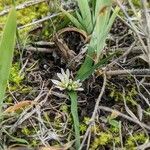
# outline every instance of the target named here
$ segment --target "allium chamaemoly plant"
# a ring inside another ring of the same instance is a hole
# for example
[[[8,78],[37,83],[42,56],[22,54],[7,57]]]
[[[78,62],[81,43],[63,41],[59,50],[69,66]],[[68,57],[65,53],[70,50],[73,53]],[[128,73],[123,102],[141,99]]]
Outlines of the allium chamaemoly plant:
[[[61,68],[61,73],[57,73],[57,78],[58,76],[59,80],[56,80],[52,79],[52,81],[55,85],[55,87],[62,91],[63,90],[73,91],[71,90],[75,91],[81,91],[85,90],[81,87],[82,85],[82,83],[80,83],[80,80],[74,81],[73,78],[72,74],[69,70],[68,68],[66,71],[66,72],[62,69]]]
[[[62,91],[62,90],[66,90],[71,99],[71,113],[73,117],[75,133],[76,143],[76,148],[79,149],[80,145],[80,136],[79,123],[77,103],[77,92],[75,91],[81,91],[85,90],[81,87],[82,85],[82,83],[78,80],[73,79],[72,73],[67,69],[66,72],[62,69],[61,68],[61,73],[57,73],[57,78],[58,76],[59,80],[55,80],[53,79],[52,81],[55,85],[55,87]]]
[[[108,57],[104,59],[100,59],[100,57],[105,46],[105,42],[111,27],[114,21],[119,10],[118,6],[115,7],[113,11],[111,11],[112,9],[112,0],[92,0],[94,1],[86,0],[77,0],[79,8],[79,11],[76,11],[76,17],[75,17],[66,11],[62,9],[62,10],[65,14],[78,29],[81,29],[86,31],[91,37],[88,47],[87,53],[84,61],[77,73],[77,75],[75,79],[77,81],[79,80],[80,82],[83,81],[89,77],[95,70],[108,62],[108,60],[114,55],[108,56]],[[73,90],[68,90],[68,95],[70,96],[71,102],[71,112],[73,117],[74,123],[75,134],[76,142],[76,149],[80,149],[80,139],[79,122],[77,106],[77,94],[76,90],[72,89]],[[91,4],[92,7],[89,6],[90,1],[92,5]]]
[[[1,111],[3,103],[3,100],[4,98],[7,85],[7,82],[9,78],[9,74],[12,62],[14,49],[15,44],[16,32],[17,25],[16,16],[16,11],[14,6],[13,5],[8,16],[7,21],[4,28],[2,36],[0,42],[0,117],[2,116]]]

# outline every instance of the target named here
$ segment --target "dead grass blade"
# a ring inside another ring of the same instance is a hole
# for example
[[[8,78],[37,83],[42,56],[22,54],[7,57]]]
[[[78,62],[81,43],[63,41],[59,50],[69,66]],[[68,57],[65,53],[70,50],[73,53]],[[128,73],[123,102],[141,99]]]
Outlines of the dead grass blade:
[[[22,101],[18,103],[13,106],[8,107],[4,112],[5,113],[13,113],[19,111],[17,110],[22,110],[27,107],[30,106],[31,106],[36,103],[33,101],[28,101],[30,100],[26,101]]]

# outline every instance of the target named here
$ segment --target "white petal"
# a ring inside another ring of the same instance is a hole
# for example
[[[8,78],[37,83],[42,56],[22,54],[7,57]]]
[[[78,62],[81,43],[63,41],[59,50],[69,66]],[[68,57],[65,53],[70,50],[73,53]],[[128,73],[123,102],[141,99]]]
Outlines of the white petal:
[[[84,89],[82,88],[78,88],[74,90],[78,91],[84,91]]]
[[[57,73],[58,78],[63,82],[64,81],[64,77],[61,73]]]
[[[82,83],[79,83],[79,81],[74,81],[74,84],[79,87],[82,86]]]
[[[57,88],[62,91],[66,89],[59,86],[54,86]]]
[[[82,87],[82,83],[78,83],[79,88],[81,85]]]
[[[80,80],[79,78],[78,80],[75,81],[78,82],[79,84]]]
[[[67,76],[66,75],[63,69],[61,67],[61,73],[63,76]]]
[[[59,85],[61,84],[61,82],[57,80],[51,80],[54,84]]]
[[[68,77],[69,79],[70,75],[70,72],[68,68],[66,71],[67,78]]]
[[[73,79],[73,74],[71,70],[70,75]]]
[[[69,80],[69,76],[67,76],[67,74],[63,71],[65,70],[61,69],[61,73],[64,78],[65,81],[68,81]]]
[[[69,79],[69,83],[72,84],[73,84],[73,80],[71,79]]]

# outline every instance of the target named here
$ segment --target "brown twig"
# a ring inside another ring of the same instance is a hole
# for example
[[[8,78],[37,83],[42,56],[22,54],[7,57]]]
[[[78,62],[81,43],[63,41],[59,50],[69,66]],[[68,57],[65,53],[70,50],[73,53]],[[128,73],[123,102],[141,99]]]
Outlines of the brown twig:
[[[145,44],[141,36],[138,31],[138,29],[136,25],[131,19],[129,16],[129,15],[125,8],[121,3],[119,0],[116,0],[119,6],[122,10],[128,20],[129,23],[132,27],[140,42],[143,47],[143,54],[150,56],[149,55],[148,48]],[[150,65],[149,59],[148,61],[149,65]]]
[[[118,70],[106,71],[106,75],[110,76],[123,75],[130,75],[128,74],[139,76],[150,76],[150,69],[135,69],[133,70]]]
[[[120,116],[130,121],[139,125],[139,126],[143,126],[145,129],[150,130],[150,126],[149,126],[144,123],[138,121],[140,120],[136,120],[131,117],[129,117],[129,116],[122,113],[117,110],[109,108],[110,107],[103,106],[99,106],[99,109],[102,110],[109,112],[112,112],[110,113],[115,112],[117,112],[115,113],[119,115],[117,116]]]
[[[83,138],[83,140],[79,149],[80,150],[82,149],[87,138],[90,132],[91,128],[92,127],[95,120],[95,118],[97,114],[99,108],[99,104],[103,95],[104,91],[105,91],[106,83],[106,76],[104,73],[104,79],[102,88],[98,98],[96,102],[94,110],[91,118],[90,121],[89,125]]]
[[[126,57],[127,57],[127,56],[133,49],[136,43],[135,41],[131,46],[124,51],[122,52],[124,52],[120,57],[116,59],[107,66],[107,67],[111,68],[111,66],[112,66],[117,62]]]
[[[62,13],[57,13],[50,15],[46,16],[43,18],[35,21],[28,24],[26,24],[22,26],[18,27],[18,29],[23,29],[27,27],[39,24],[51,19],[55,17],[60,15]]]
[[[38,52],[47,53],[51,53],[57,49],[53,48],[44,48],[36,47],[38,48],[31,46],[27,47],[24,49],[28,51]]]

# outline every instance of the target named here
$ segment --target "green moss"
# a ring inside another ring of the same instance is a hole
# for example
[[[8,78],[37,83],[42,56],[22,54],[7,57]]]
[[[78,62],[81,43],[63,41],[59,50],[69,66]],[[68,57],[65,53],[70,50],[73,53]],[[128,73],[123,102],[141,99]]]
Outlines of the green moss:
[[[90,119],[89,117],[84,117],[83,121],[84,122],[80,123],[80,130],[81,134],[84,134],[87,129]]]
[[[17,62],[13,64],[10,70],[9,85],[9,87],[8,87],[10,91],[16,91],[17,89],[18,93],[20,93],[25,94],[30,92],[32,89],[30,86],[27,86],[23,84],[24,78],[25,80],[25,76],[22,72],[20,75],[20,68],[21,70],[20,63]]]
[[[69,113],[68,106],[66,104],[62,104],[64,105],[61,105],[60,110],[65,113]]]
[[[26,127],[24,127],[24,129],[23,127],[21,131],[24,135],[29,136],[31,134],[31,130],[30,130]]]
[[[141,1],[139,0],[132,0],[132,2],[135,6],[140,7],[141,7]]]
[[[10,72],[10,76],[9,81],[11,84],[15,84],[15,85],[19,86],[24,78],[24,75],[21,75],[20,72],[20,64],[18,63],[16,63],[12,65]]]
[[[91,150],[94,150],[100,147],[100,146],[104,146],[107,145],[110,141],[111,143],[111,141],[113,137],[111,133],[104,132],[100,132],[100,135],[96,138],[94,140],[91,146]]]
[[[117,120],[113,119],[109,119],[108,121],[110,125],[110,131],[113,133],[118,133],[119,131],[119,122]]]
[[[47,14],[49,10],[48,5],[45,3],[41,3],[41,4],[28,7],[24,9],[17,11],[17,17],[19,26],[20,25],[24,25],[29,23],[33,21],[34,20],[41,18],[43,18],[41,17],[47,15]]]
[[[49,7],[47,3],[45,2],[41,3],[39,3],[39,4],[28,7],[17,11],[17,18],[18,26],[22,26],[29,23],[33,22],[33,20],[36,20],[42,18],[44,16],[46,16],[49,11]],[[11,0],[0,0],[0,11],[2,11],[2,10],[7,8],[11,6]],[[0,16],[0,20],[1,24],[0,27],[0,31],[2,31],[2,28],[6,21],[7,15],[3,15],[5,16]],[[16,5],[21,4],[25,2],[24,0],[16,0]]]
[[[9,97],[5,99],[5,102],[8,103],[13,103],[13,98],[9,96]]]
[[[127,139],[125,144],[126,148],[130,148],[130,150],[136,150],[137,144],[136,146],[136,142],[138,145],[144,144],[146,142],[147,138],[147,136],[143,133],[134,133],[133,136],[129,136]]]
[[[80,126],[80,130],[81,134],[84,134],[85,133],[87,129],[87,125],[83,123],[81,123]]]
[[[36,140],[34,139],[30,142],[30,146],[33,147],[37,147],[39,144],[40,143]]]
[[[129,103],[133,105],[134,106],[138,105],[137,104],[136,99],[136,95],[137,97],[138,93],[135,87],[134,86],[130,88],[126,87],[124,88],[127,89],[125,97],[127,103]],[[112,85],[109,85],[110,92],[109,96],[115,100],[117,102],[122,101],[123,103],[123,92],[118,90],[117,88]]]

